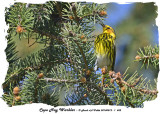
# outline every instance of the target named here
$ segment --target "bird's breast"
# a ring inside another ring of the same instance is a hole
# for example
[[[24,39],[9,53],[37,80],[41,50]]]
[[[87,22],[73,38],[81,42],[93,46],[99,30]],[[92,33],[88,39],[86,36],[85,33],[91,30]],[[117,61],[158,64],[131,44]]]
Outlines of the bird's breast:
[[[105,55],[107,52],[106,53],[107,49],[106,51],[106,46],[104,46],[104,44],[100,42],[98,43],[97,44],[96,53],[101,55]]]
[[[110,60],[107,55],[108,54],[104,55],[99,55],[101,54],[97,55],[97,65],[99,68],[103,68],[104,66],[108,66],[110,62]]]

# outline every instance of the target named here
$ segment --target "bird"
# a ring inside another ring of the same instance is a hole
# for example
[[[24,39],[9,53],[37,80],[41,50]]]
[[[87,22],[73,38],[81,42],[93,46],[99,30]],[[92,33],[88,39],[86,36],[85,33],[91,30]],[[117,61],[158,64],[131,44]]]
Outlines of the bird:
[[[101,72],[104,67],[107,72],[109,72],[111,69],[113,72],[114,68],[116,53],[116,48],[115,43],[116,35],[114,30],[111,26],[107,25],[101,24],[103,28],[103,33],[99,34],[96,38],[94,42],[94,47],[95,53],[97,60],[96,58],[95,66],[94,70],[96,71],[99,68],[101,68]],[[103,87],[104,83],[105,78],[103,76],[102,78],[102,85]]]

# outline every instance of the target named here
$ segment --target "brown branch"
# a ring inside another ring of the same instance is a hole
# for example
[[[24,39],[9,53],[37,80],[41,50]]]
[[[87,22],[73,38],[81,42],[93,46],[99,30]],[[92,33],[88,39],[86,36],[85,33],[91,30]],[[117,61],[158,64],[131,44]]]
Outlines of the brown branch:
[[[46,33],[42,31],[33,30],[35,31],[33,32],[36,32],[40,34],[48,37],[56,40],[59,42],[64,44],[69,51],[69,47],[68,45],[63,38],[59,37],[57,37],[48,33]],[[72,57],[70,53],[71,52],[69,52],[70,60],[69,60],[72,65],[73,63]]]
[[[46,80],[48,82],[52,82],[65,83],[80,83],[92,85],[92,87],[98,91],[104,96],[107,103],[109,103],[109,105],[113,105],[112,100],[111,102],[110,98],[108,98],[107,94],[96,85],[95,83],[87,81],[88,82],[84,83],[79,80],[74,80],[60,79],[46,78],[43,79]],[[79,101],[80,100],[76,101],[79,102]],[[75,102],[75,104],[76,104],[76,103]]]
[[[62,18],[62,10],[60,4],[60,2],[56,2],[56,8],[58,11],[60,18]]]
[[[52,82],[65,83],[77,83],[81,81],[77,80],[73,80],[61,79],[48,78],[44,78],[44,80],[46,80],[48,82]]]
[[[44,35],[50,38],[52,38],[60,42],[64,43],[64,44],[69,50],[69,47],[64,40],[65,39],[58,37],[60,38],[58,38],[53,35],[43,32],[35,30],[33,31],[40,33],[42,35]],[[73,40],[77,45],[80,50],[81,54],[82,54],[83,60],[85,64],[85,68],[88,69],[87,61],[86,60],[85,55],[82,49],[79,44],[76,40]],[[69,31],[69,35],[72,36],[76,36],[76,34],[71,31]],[[73,63],[71,58],[70,57],[70,61]],[[69,52],[69,54],[70,54],[70,53]]]
[[[71,55],[70,51],[68,51],[68,56],[69,54],[70,59],[69,57],[70,63],[74,65],[74,63],[72,59],[72,53]],[[68,43],[65,44],[67,49],[68,50],[70,50]],[[63,39],[61,40],[65,43],[65,40]]]
[[[109,102],[109,105],[113,105],[112,100],[111,102],[110,98],[108,98],[107,94],[100,88],[94,83],[90,82],[88,82],[86,83],[92,85],[92,87],[93,87],[98,91],[104,96],[105,96],[105,99],[108,104]]]
[[[88,69],[87,61],[86,60],[85,55],[82,49],[79,44],[75,39],[74,41],[77,45],[80,50],[81,53],[85,64],[85,68]],[[71,9],[72,9],[74,16],[78,26],[79,26],[79,19],[77,15],[75,3],[72,3]],[[76,34],[71,31],[69,31],[70,36],[76,36]]]
[[[37,65],[39,66],[27,67],[23,69],[26,70],[30,70],[28,69],[36,70],[40,69],[45,66],[54,64],[55,63],[56,63],[69,62],[67,63],[73,62],[69,60],[71,59],[67,58],[62,60],[57,60],[53,62],[47,62],[43,64]]]
[[[126,99],[131,107],[134,108],[136,107],[131,103],[129,98],[127,96]]]
[[[38,85],[39,81],[37,77],[35,84],[35,94],[34,92],[35,99],[35,103],[38,103]]]
[[[75,19],[75,22],[76,20],[78,27],[80,23],[79,24],[79,19],[77,15],[75,3],[72,3],[72,7],[71,5],[72,9],[72,11],[74,15]]]
[[[85,68],[88,69],[88,67],[85,55],[82,49],[76,40],[73,41],[77,44],[77,45],[82,55],[84,63],[85,63]]]
[[[13,98],[12,106],[16,105],[15,104],[15,95]]]
[[[138,77],[140,78],[137,78],[133,84],[128,84],[126,81],[122,80],[121,80],[123,84],[128,85],[126,86],[134,88],[140,80],[142,78]]]
[[[112,81],[113,80],[112,82],[114,82],[115,79],[116,81],[119,86],[119,87],[123,88],[124,87],[123,83],[124,84],[131,87],[129,84],[122,79],[122,74],[121,76],[120,72],[116,73],[113,71],[109,71],[109,75]],[[131,103],[129,98],[127,96],[126,99],[127,101],[131,107],[135,108],[135,106]],[[121,89],[121,90],[124,94],[125,92],[126,91]]]
[[[144,59],[155,58],[157,58],[156,55],[149,56],[143,55],[145,56],[140,58]]]
[[[98,10],[97,12],[95,11],[94,10],[92,14],[83,15],[82,18],[85,18],[91,16],[96,16],[94,15],[99,14]]]
[[[156,90],[152,90],[144,89],[140,89],[134,88],[137,89],[139,91],[144,93],[147,94],[157,95],[158,93],[158,91]]]
[[[125,86],[122,84],[125,84],[127,86],[137,90],[146,94],[153,94],[153,95],[158,93],[158,91],[156,90],[151,90],[143,89],[139,89],[135,87],[140,80],[141,78],[140,77],[136,79],[134,83],[133,84],[129,84],[125,81],[122,79],[122,74],[121,76],[120,72],[116,73],[114,71],[110,71],[109,74],[110,77],[114,80],[116,80],[117,84],[121,87]]]
[[[82,97],[77,101],[73,103],[71,103],[71,105],[75,105],[79,102],[85,98],[84,96]]]
[[[32,31],[40,34],[43,36],[46,36],[53,39],[58,41],[59,42],[63,42],[64,43],[61,37],[57,37],[51,34],[41,31],[35,29]]]
[[[22,68],[15,72],[11,74],[10,73],[10,78],[8,80],[16,76],[24,71],[29,70],[38,70],[46,66],[46,65],[50,65],[56,63],[60,63],[58,62],[62,63],[60,62],[66,62],[71,63],[72,61],[68,58],[66,58],[66,59],[54,61],[55,62],[46,62],[46,63],[35,66],[31,67],[30,65],[30,67]],[[5,82],[7,82],[7,80],[2,84],[3,88],[5,88],[10,84]],[[12,80],[11,79],[11,81],[12,81]]]
[[[63,38],[54,36],[54,35],[41,31],[39,31],[35,29],[33,31],[40,34],[48,37],[58,41],[58,42],[63,43],[68,49],[69,47],[66,43]],[[10,75],[10,78],[18,75],[19,72],[26,70],[37,70],[43,67],[43,66],[52,64],[55,62],[48,62],[37,66],[29,67],[27,67],[23,69],[23,68],[19,70],[18,71],[13,73],[13,74]],[[71,56],[69,59],[63,60],[61,61],[67,62],[71,62],[69,63],[73,64],[72,58],[71,57],[72,57],[70,53],[68,54]],[[83,56],[85,63],[86,68],[88,68],[87,64],[86,63],[85,56],[84,56],[83,51],[80,47],[79,45],[79,49],[80,48],[82,54],[83,54]],[[8,85],[5,84],[3,84],[3,88],[4,88]],[[59,62],[58,60],[57,62]],[[77,44],[78,46],[78,43]]]
[[[88,66],[85,55],[82,49],[79,44],[76,40],[73,40],[77,45],[82,55],[83,60],[85,64],[85,69],[88,69]],[[72,36],[76,36],[76,34],[71,31],[69,31],[69,35]]]
[[[137,60],[140,60],[153,58],[159,59],[159,54],[157,54],[149,56],[145,55],[142,57],[138,55],[134,58]]]

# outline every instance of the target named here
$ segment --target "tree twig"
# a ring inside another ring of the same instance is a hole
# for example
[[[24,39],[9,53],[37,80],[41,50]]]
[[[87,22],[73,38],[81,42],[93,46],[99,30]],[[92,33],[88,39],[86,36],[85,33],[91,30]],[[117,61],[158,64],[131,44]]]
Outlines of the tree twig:
[[[81,81],[77,80],[73,80],[61,79],[48,78],[44,78],[44,80],[46,80],[48,82],[53,82],[66,83],[77,83]]]
[[[73,40],[77,45],[82,55],[83,60],[85,65],[86,71],[88,68],[88,66],[85,55],[82,49],[79,44],[76,40]],[[70,36],[76,36],[76,34],[71,31],[69,31]]]
[[[79,44],[75,39],[74,41],[77,45],[82,55],[84,63],[85,63],[85,67],[87,71],[88,67],[85,55],[82,49]]]
[[[85,84],[93,85],[92,86],[92,87],[102,94],[105,98],[106,102],[110,105],[113,105],[112,100],[111,102],[110,98],[108,98],[107,94],[96,85],[95,83],[87,81]],[[79,80],[74,80],[60,79],[48,78],[44,78],[44,80],[46,80],[48,82],[52,82],[65,83],[75,83],[73,84],[78,83],[83,83]],[[76,103],[80,101],[82,100],[78,100]]]
[[[62,10],[60,4],[60,2],[56,2],[56,8],[58,11],[60,18],[62,18]]]
[[[75,3],[74,1],[72,4],[72,11],[73,13],[78,26],[79,26],[79,19],[77,15]]]
[[[110,105],[113,105],[112,101],[110,99],[105,92],[94,83],[90,82],[88,82],[86,83],[92,85],[92,87],[93,87],[98,91],[104,96],[105,96],[105,98],[106,102]]]
[[[39,81],[37,77],[35,84],[35,90],[34,94],[35,98],[35,103],[38,103],[38,85]]]
[[[75,105],[79,102],[85,98],[84,96],[80,98],[80,99],[70,105]]]
[[[153,94],[154,95],[158,93],[158,91],[156,90],[151,90],[143,89],[139,89],[135,87],[140,80],[141,78],[140,77],[136,79],[134,83],[133,84],[129,84],[125,81],[122,79],[122,74],[121,76],[120,72],[116,73],[114,71],[110,71],[109,74],[112,79],[116,80],[117,84],[119,84],[120,87],[124,86],[121,84],[125,84],[127,86],[137,90],[146,94]]]

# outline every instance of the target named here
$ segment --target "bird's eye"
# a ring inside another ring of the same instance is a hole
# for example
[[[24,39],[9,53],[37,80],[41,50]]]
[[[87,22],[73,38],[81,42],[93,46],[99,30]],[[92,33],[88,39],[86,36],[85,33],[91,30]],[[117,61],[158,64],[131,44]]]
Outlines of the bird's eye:
[[[110,29],[110,27],[107,27],[107,29]]]

